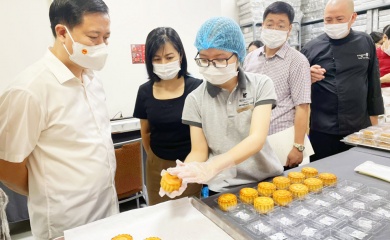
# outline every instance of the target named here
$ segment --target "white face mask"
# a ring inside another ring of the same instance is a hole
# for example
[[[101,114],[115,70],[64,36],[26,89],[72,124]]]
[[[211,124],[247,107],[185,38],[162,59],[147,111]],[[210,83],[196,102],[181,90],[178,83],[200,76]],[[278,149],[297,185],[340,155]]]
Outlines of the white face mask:
[[[209,82],[214,85],[220,85],[225,83],[234,77],[238,75],[237,67],[237,63],[232,63],[227,65],[227,67],[223,68],[215,68],[211,63],[209,67],[199,67],[199,72],[204,76],[205,80]]]
[[[334,24],[325,24],[324,26],[324,30],[327,35],[332,39],[341,39],[347,36],[349,32],[349,30],[348,26],[349,22],[352,18],[352,15],[351,18],[348,22],[344,23]]]
[[[175,78],[178,73],[181,70],[180,61],[178,60],[165,64],[153,64],[153,71],[160,79],[165,80],[170,80]]]
[[[105,43],[93,46],[88,46],[74,41],[71,35],[66,26],[64,26],[69,35],[73,43],[72,48],[73,48],[73,52],[71,55],[64,43],[63,45],[65,49],[69,55],[69,59],[73,62],[82,67],[88,69],[97,70],[101,70],[104,66],[108,55],[107,46]]]
[[[261,33],[261,40],[267,48],[274,49],[279,47],[282,46],[287,39],[288,35],[288,31],[277,30],[269,29],[262,28]]]

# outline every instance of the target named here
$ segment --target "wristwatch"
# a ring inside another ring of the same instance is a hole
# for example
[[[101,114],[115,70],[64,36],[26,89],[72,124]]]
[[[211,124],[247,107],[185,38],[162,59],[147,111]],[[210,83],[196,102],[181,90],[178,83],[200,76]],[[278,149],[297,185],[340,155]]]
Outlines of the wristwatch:
[[[305,146],[301,144],[295,143],[294,142],[293,146],[298,149],[299,152],[303,152],[305,148]]]

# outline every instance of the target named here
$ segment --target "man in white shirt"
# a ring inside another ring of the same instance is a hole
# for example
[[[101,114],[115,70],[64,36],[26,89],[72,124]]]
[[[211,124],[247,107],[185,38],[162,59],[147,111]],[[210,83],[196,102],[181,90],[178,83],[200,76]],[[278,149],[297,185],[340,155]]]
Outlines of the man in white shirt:
[[[50,7],[50,18],[52,31],[55,37],[55,42],[42,59],[25,70],[0,97],[0,181],[16,192],[29,196],[28,203],[32,233],[36,239],[50,239],[63,235],[64,230],[85,224],[118,213],[118,203],[114,181],[116,165],[111,135],[109,118],[105,100],[105,94],[101,83],[92,70],[100,70],[104,65],[107,55],[107,40],[110,34],[110,20],[106,4],[101,0],[54,0]]]

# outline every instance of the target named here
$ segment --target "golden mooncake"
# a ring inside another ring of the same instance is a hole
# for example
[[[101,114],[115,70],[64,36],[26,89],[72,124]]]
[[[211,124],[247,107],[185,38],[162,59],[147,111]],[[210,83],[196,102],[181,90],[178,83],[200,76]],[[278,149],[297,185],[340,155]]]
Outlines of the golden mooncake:
[[[253,204],[256,211],[262,214],[265,214],[273,210],[274,208],[274,202],[272,198],[268,197],[258,197],[254,199],[254,203]]]
[[[218,204],[221,210],[225,211],[229,211],[233,209],[237,206],[237,199],[236,195],[235,195],[231,193],[224,193],[218,197]]]
[[[118,235],[112,238],[112,240],[133,240],[133,237],[131,235],[127,234],[122,234]]]
[[[289,180],[290,178],[291,184],[299,183],[303,183],[304,179],[306,178],[304,174],[301,172],[289,172],[288,175]]]
[[[292,184],[289,186],[289,190],[293,195],[293,197],[300,200],[304,199],[307,194],[308,194],[309,190],[307,186],[303,184],[297,183],[296,184]]]
[[[304,180],[304,184],[308,187],[310,193],[311,192],[317,192],[321,191],[323,187],[323,181],[317,178],[308,178]]]
[[[145,238],[145,240],[162,240],[160,238],[156,237],[147,237],[149,238]]]
[[[287,189],[288,189],[289,186],[291,182],[289,178],[287,177],[282,176],[278,176],[278,177],[273,178],[273,183],[275,184],[276,188],[280,190]]]
[[[258,197],[258,191],[256,189],[252,188],[243,188],[239,191],[239,195],[240,199],[243,203],[252,204],[255,198]]]
[[[301,170],[301,171],[305,176],[307,178],[312,178],[317,176],[318,174],[318,170],[316,168],[310,167],[303,167]]]
[[[162,189],[165,191],[170,193],[171,192],[179,190],[180,186],[181,188],[182,180],[176,176],[172,175],[167,172],[162,176],[160,184]]]
[[[260,182],[258,185],[258,191],[261,196],[270,197],[272,196],[272,194],[276,189],[276,185],[270,182]]]
[[[337,182],[337,176],[335,174],[329,173],[320,173],[318,176],[318,178],[322,180],[324,186],[332,186],[336,184]]]
[[[276,190],[273,194],[273,199],[277,205],[281,206],[285,206],[292,202],[293,198],[293,196],[291,192],[287,190]]]

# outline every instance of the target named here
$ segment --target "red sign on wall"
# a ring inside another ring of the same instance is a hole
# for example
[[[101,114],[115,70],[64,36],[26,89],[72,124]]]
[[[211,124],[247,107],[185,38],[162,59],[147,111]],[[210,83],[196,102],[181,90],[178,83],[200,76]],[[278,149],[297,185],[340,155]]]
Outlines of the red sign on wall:
[[[131,49],[132,63],[135,64],[144,64],[145,62],[145,44],[131,44]]]

